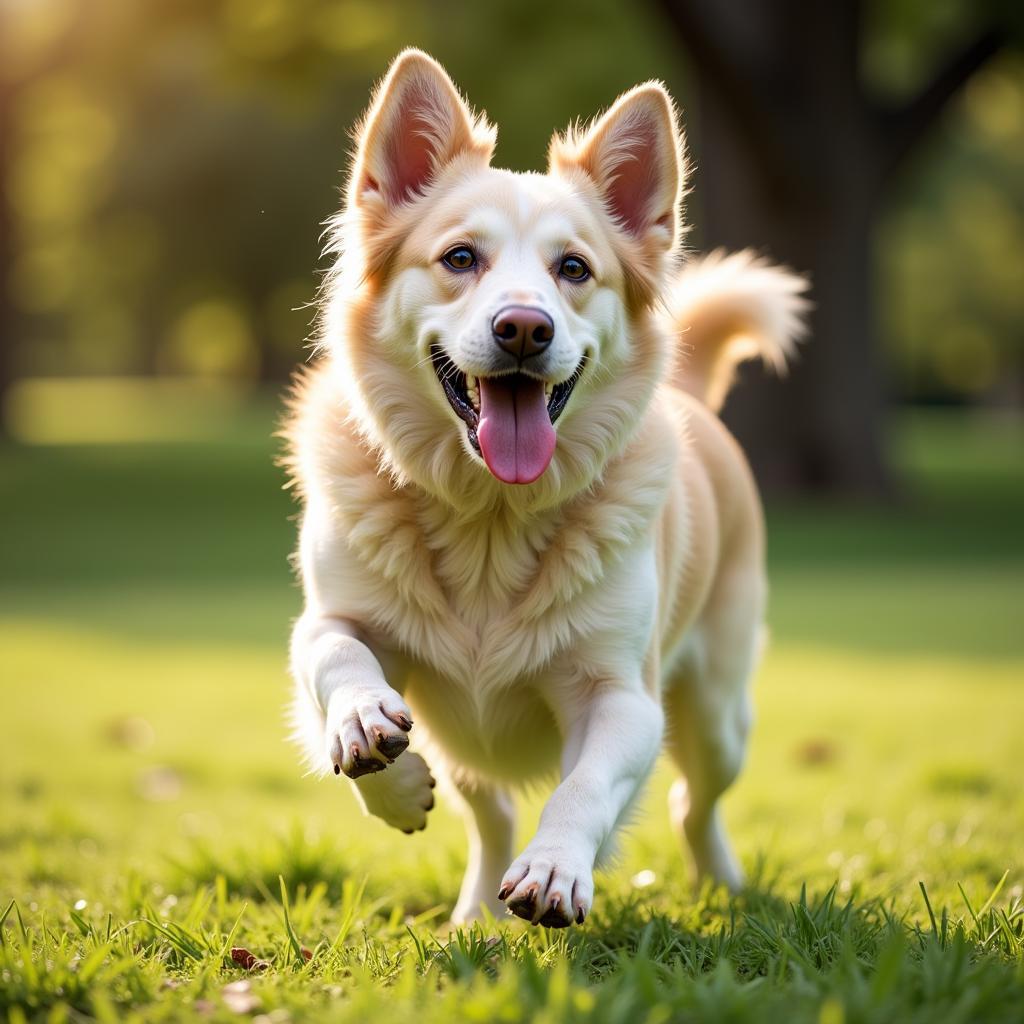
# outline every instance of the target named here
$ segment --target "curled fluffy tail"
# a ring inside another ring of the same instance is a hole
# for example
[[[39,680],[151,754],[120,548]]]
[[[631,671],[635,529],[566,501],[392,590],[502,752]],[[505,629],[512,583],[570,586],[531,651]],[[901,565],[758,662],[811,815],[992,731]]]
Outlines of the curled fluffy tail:
[[[669,300],[674,332],[679,337],[682,351],[673,383],[697,397],[716,412],[721,407],[732,384],[737,365],[756,356],[777,373],[784,373],[798,340],[805,332],[804,316],[811,303],[803,296],[809,285],[805,278],[779,267],[775,267],[748,249],[728,256],[719,249],[705,257],[691,261],[678,276]]]

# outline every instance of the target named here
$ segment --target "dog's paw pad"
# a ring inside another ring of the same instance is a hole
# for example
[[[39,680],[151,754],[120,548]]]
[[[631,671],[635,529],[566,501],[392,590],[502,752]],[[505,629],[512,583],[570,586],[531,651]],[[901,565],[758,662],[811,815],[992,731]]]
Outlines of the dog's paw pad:
[[[345,770],[346,775],[353,779],[358,778],[384,770],[386,765],[377,759],[370,757],[363,757],[358,750],[353,750],[349,765]]]
[[[539,924],[546,927],[561,928],[567,927],[573,923],[573,917],[567,917],[562,907],[560,898],[556,895],[552,900],[549,908],[539,920]],[[582,923],[581,919],[578,923]]]
[[[381,753],[390,761],[394,761],[409,745],[409,737],[404,733],[393,735],[386,735],[380,730],[376,730],[374,734],[374,742],[377,750]]]
[[[538,891],[538,886],[534,885],[507,902],[508,909],[517,916],[526,920],[532,921],[535,916]]]

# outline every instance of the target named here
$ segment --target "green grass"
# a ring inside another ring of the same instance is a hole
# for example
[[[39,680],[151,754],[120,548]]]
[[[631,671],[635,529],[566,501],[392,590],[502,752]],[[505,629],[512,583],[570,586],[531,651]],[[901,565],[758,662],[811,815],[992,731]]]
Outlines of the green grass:
[[[696,895],[663,813],[668,771],[657,774],[616,866],[600,878],[595,912],[581,931],[549,932],[506,920],[449,937],[440,928],[454,903],[464,854],[460,823],[442,802],[426,832],[409,838],[359,815],[344,783],[303,778],[284,730],[286,636],[300,599],[287,570],[294,511],[270,462],[270,408],[258,404],[231,430],[205,443],[0,449],[0,633],[3,740],[0,762],[0,1019],[25,1020],[360,1020],[820,1021],[1024,1021],[1024,810],[1020,739],[1024,722],[1024,485],[1020,424],[948,414],[905,418],[893,433],[908,484],[900,505],[888,511],[820,505],[772,509],[773,644],[757,683],[758,722],[747,770],[727,800],[726,817],[753,884],[738,900],[708,889]],[[248,972],[230,959],[231,946],[246,948],[269,966]],[[535,797],[522,803],[521,837],[526,840],[540,805]]]

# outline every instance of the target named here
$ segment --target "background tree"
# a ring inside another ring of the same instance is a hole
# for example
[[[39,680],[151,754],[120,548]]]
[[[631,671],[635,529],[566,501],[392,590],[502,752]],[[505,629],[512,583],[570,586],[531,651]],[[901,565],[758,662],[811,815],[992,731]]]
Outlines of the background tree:
[[[811,275],[815,305],[811,318],[812,341],[785,382],[748,371],[726,414],[765,484],[790,488],[833,489],[875,496],[891,486],[882,439],[886,387],[876,335],[872,248],[879,212],[907,158],[913,154],[946,105],[969,77],[1004,45],[1008,34],[999,23],[970,28],[968,42],[959,44],[919,92],[900,105],[882,105],[865,85],[863,72],[864,4],[858,0],[737,0],[725,5],[712,0],[659,0],[684,45],[696,82],[697,113],[693,149],[700,171],[697,204],[702,247],[753,245]]]
[[[16,218],[11,199],[18,103],[23,94],[34,84],[56,73],[68,63],[82,31],[85,12],[81,7],[69,8],[53,16],[33,22],[29,31],[19,31],[25,23],[15,17],[17,12],[14,6],[0,3],[0,410],[10,386],[18,372],[18,338],[23,327],[13,293],[17,239]],[[0,438],[5,433],[5,419],[0,415]]]

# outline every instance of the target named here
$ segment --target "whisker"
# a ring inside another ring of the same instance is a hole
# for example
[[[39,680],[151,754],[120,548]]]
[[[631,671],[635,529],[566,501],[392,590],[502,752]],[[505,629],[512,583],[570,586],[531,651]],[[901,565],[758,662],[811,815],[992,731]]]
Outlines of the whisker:
[[[414,364],[415,369],[427,362],[428,360],[434,362],[438,375],[443,382],[449,382],[459,374],[464,373],[454,362],[443,349],[439,349],[441,356],[439,360],[433,351],[428,355]]]
[[[414,363],[412,368],[416,369],[430,361],[434,360],[434,354],[432,350],[430,353],[421,359]]]
[[[463,372],[460,369],[451,359],[446,357],[443,361],[439,362],[437,368],[440,379],[444,382],[450,382]]]

